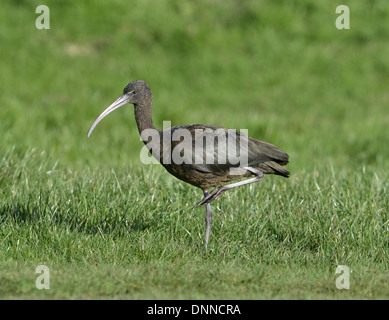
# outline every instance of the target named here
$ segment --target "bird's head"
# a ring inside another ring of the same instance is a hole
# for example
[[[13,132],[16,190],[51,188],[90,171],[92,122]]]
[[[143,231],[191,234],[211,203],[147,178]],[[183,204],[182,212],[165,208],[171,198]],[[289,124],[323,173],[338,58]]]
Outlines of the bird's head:
[[[101,120],[110,113],[124,105],[129,104],[134,104],[135,106],[142,103],[146,103],[151,102],[151,93],[150,89],[148,85],[145,81],[141,80],[137,80],[130,83],[124,88],[123,93],[118,99],[102,112],[89,129],[88,134],[88,138],[94,129]]]
[[[133,104],[135,105],[144,101],[148,99],[150,95],[150,89],[148,85],[145,81],[141,80],[137,80],[130,83],[124,88],[122,97],[125,96],[128,101],[127,103]]]

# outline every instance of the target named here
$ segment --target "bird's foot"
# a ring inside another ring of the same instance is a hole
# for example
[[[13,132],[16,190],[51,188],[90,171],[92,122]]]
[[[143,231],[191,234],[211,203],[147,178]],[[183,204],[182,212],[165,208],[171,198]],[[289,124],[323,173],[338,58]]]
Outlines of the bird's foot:
[[[221,187],[216,188],[205,197],[197,204],[192,208],[196,208],[202,205],[207,204],[208,204],[214,200],[218,199],[226,190],[222,187],[224,186],[219,186]]]

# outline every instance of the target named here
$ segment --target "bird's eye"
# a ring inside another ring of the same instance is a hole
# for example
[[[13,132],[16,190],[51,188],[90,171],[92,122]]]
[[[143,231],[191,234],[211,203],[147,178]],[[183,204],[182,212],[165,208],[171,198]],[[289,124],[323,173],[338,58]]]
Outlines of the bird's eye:
[[[136,93],[135,90],[131,93],[134,94]]]

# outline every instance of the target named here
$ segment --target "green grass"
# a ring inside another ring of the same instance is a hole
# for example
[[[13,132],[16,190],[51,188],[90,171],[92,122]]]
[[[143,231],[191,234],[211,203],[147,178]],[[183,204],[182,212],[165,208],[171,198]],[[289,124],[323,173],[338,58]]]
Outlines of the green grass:
[[[0,208],[0,299],[57,298],[188,299],[389,299],[389,229],[388,204],[389,166],[388,103],[389,59],[388,30],[389,6],[385,1],[359,2],[343,1],[351,10],[351,29],[343,32],[335,28],[337,1],[198,1],[194,3],[179,1],[103,2],[47,1],[51,15],[51,30],[36,30],[35,25],[37,1],[8,1],[0,4],[2,50],[0,54]],[[173,124],[205,123],[248,130],[250,136],[276,144],[290,154],[291,179],[268,176],[260,183],[229,191],[213,206],[214,216],[208,256],[204,256],[204,209],[191,209],[201,198],[201,191],[175,179],[159,166],[142,165],[138,156],[142,146],[130,106],[117,111],[102,121],[88,140],[85,133],[99,113],[119,96],[127,82],[142,78],[150,84],[154,97],[153,119],[156,126],[162,128],[162,120],[170,120]],[[335,285],[337,265],[346,265],[351,269],[350,290],[338,290]],[[35,268],[43,263],[50,268],[50,290],[37,290]]]

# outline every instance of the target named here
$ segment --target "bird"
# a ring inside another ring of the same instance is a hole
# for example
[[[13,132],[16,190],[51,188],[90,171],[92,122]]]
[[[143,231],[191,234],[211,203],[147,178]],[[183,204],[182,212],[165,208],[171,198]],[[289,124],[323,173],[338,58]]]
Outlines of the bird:
[[[146,81],[136,80],[128,84],[124,89],[122,95],[99,115],[90,128],[87,134],[89,138],[94,129],[101,120],[115,110],[130,103],[134,106],[135,119],[141,139],[148,150],[170,174],[183,181],[201,189],[204,197],[193,208],[205,206],[205,220],[206,224],[205,235],[205,253],[208,249],[212,221],[211,202],[217,199],[226,191],[241,186],[261,181],[265,174],[273,174],[288,178],[291,173],[284,167],[289,161],[289,155],[273,144],[251,138],[241,130],[230,129],[218,126],[198,124],[176,126],[162,130],[155,129],[152,119],[152,92]]]

